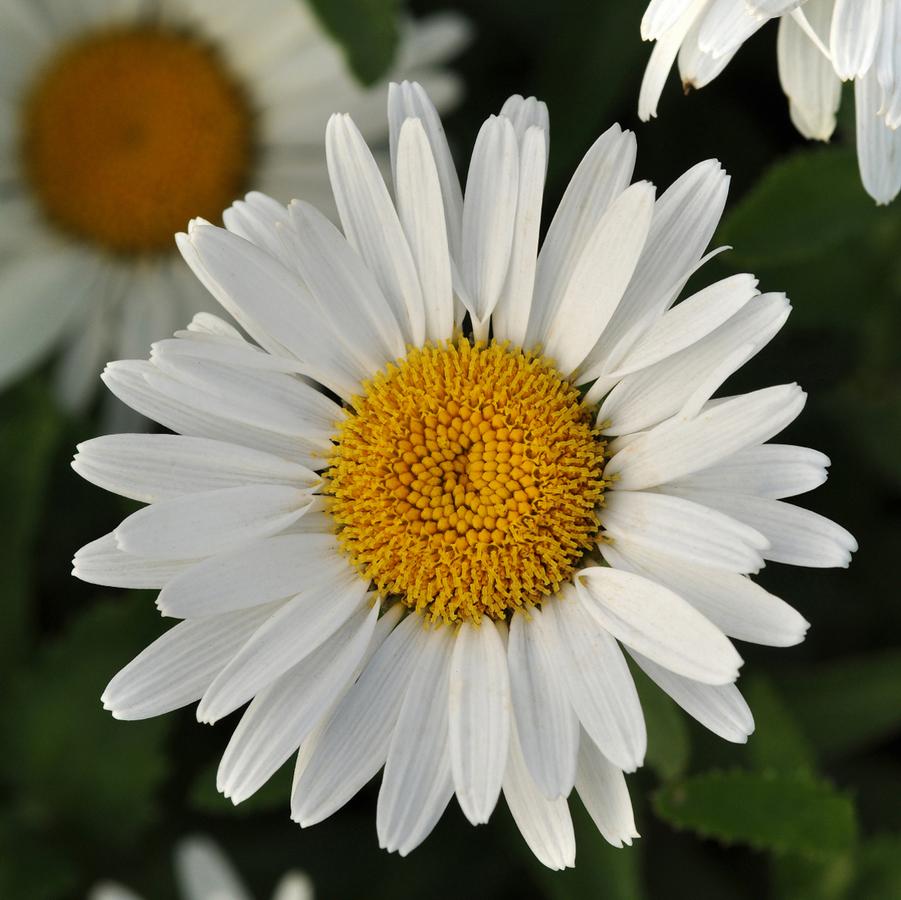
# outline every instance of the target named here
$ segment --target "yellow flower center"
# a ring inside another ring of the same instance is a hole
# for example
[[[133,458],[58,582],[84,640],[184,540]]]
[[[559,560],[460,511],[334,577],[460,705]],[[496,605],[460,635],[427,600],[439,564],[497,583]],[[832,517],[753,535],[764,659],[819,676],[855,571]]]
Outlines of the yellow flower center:
[[[370,381],[340,426],[330,464],[327,491],[340,542],[364,577],[435,622],[478,621],[483,614],[499,620],[556,592],[591,545],[598,528],[594,510],[603,495],[604,443],[597,437],[576,389],[541,357],[495,344],[488,346],[463,341],[417,350]]]
[[[25,175],[48,218],[64,231],[120,253],[155,252],[173,247],[173,233],[183,229],[191,215],[216,219],[245,185],[252,157],[252,115],[244,94],[213,50],[181,33],[146,26],[99,32],[66,45],[37,77],[24,101],[21,151]]]

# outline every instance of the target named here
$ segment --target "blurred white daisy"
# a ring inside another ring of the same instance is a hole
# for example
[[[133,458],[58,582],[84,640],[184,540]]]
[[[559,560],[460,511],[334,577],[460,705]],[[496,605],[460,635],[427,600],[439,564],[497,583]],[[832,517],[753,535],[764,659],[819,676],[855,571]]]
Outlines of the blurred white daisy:
[[[387,82],[366,91],[355,83],[340,52],[301,0],[264,0],[258,3],[211,0],[0,0],[0,386],[9,382],[61,344],[65,347],[57,377],[60,399],[74,409],[89,400],[104,361],[144,353],[151,340],[168,334],[205,305],[206,298],[175,252],[174,236],[194,214],[217,219],[224,207],[253,187],[285,199],[297,196],[328,205],[328,180],[320,140],[329,114],[336,108],[351,108],[370,140],[385,141],[384,106]],[[467,32],[459,17],[443,16],[405,25],[395,71],[423,78],[445,106],[460,92],[456,77],[437,65],[459,48]]]
[[[777,50],[779,74],[795,127],[807,138],[828,141],[835,128],[843,81],[854,80],[858,161],[864,188],[880,205],[893,201],[901,186],[901,0],[652,0],[642,18],[642,39],[656,41],[641,88],[638,113],[644,121],[656,115],[658,102],[669,71],[678,56],[678,68],[685,88],[702,88],[721,73],[745,40],[771,19],[779,19]]]
[[[361,134],[347,114],[331,118],[326,137],[329,171],[344,234],[306,202],[284,207],[257,193],[225,212],[226,230],[197,220],[178,244],[196,274],[252,340],[213,315],[199,315],[187,330],[154,345],[150,360],[112,363],[103,380],[120,399],[179,435],[107,436],[80,445],[73,467],[101,487],[149,504],[76,555],[75,575],[98,584],[160,589],[162,613],[183,619],[114,678],[102,699],[116,717],[136,720],[198,701],[198,719],[212,723],[251,701],[221,761],[217,786],[237,803],[257,790],[299,747],[291,815],[304,827],[331,815],[384,767],[376,815],[380,845],[406,855],[427,836],[454,794],[471,823],[487,821],[502,791],[525,840],[542,862],[557,869],[574,864],[575,847],[566,798],[574,786],[605,839],[619,846],[637,836],[622,770],[633,771],[645,757],[646,725],[621,643],[641,668],[690,713],[728,740],[745,741],[754,724],[734,684],[742,660],[726,635],[765,644],[800,642],[808,625],[799,614],[747,578],[769,559],[807,566],[846,566],[855,540],[834,523],[782,500],[821,484],[828,459],[811,449],[765,443],[799,415],[805,396],[794,383],[712,400],[723,381],[774,336],[789,314],[785,296],[759,293],[752,275],[729,277],[672,306],[703,257],[725,202],[728,179],[715,160],[696,165],[658,198],[648,182],[631,184],[636,138],[615,125],[596,141],[576,172],[538,253],[538,235],[548,147],[548,115],[543,103],[514,96],[481,127],[462,191],[437,114],[420,85],[405,83],[389,91],[393,199]]]
[[[233,866],[216,843],[201,835],[180,840],[175,851],[175,874],[181,900],[252,900],[250,895]],[[272,900],[313,900],[314,894],[312,883],[306,875],[293,870],[284,875],[278,883],[272,896]],[[141,900],[140,896],[121,884],[105,881],[94,886],[89,893],[88,900]]]

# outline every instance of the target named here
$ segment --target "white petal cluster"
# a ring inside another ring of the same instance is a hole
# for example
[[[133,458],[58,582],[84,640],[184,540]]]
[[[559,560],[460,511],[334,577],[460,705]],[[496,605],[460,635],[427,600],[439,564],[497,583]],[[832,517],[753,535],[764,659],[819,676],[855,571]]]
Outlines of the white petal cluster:
[[[897,0],[651,0],[641,25],[642,38],[656,43],[646,71],[639,100],[639,116],[644,120],[654,116],[668,72],[676,60],[685,87],[703,88],[725,68],[743,43],[772,18],[780,20],[777,45],[779,76],[788,99],[792,121],[804,137],[827,141],[835,129],[843,81],[854,80],[859,168],[864,187],[879,204],[890,203],[901,189],[901,2]]]
[[[120,399],[177,434],[104,436],[81,445],[73,466],[84,478],[148,505],[75,556],[75,575],[98,584],[159,589],[159,610],[181,620],[111,680],[102,700],[117,718],[144,718],[198,701],[197,718],[210,723],[248,704],[218,768],[219,790],[240,803],[296,753],[291,816],[305,827],[333,814],[383,769],[376,821],[381,846],[405,855],[427,837],[454,794],[471,823],[486,822],[502,793],[524,837],[539,859],[553,869],[573,865],[576,847],[566,799],[575,788],[605,839],[618,846],[637,836],[623,773],[643,764],[647,732],[627,656],[700,722],[729,741],[744,741],[754,728],[751,713],[734,684],[742,661],[729,637],[778,647],[798,643],[808,627],[801,615],[749,579],[770,560],[805,566],[846,566],[856,542],[843,528],[784,500],[825,481],[827,457],[806,448],[766,443],[799,415],[806,395],[793,383],[730,397],[714,397],[728,377],[774,337],[790,313],[784,294],[759,294],[753,275],[734,275],[679,301],[688,278],[703,264],[726,198],[728,178],[715,160],[699,163],[659,196],[648,182],[631,183],[637,148],[634,136],[614,125],[585,154],[539,248],[538,232],[548,149],[548,115],[543,103],[514,96],[481,128],[462,189],[436,110],[419,84],[402,83],[388,94],[393,193],[353,121],[343,114],[330,120],[325,144],[342,230],[304,201],[284,206],[253,193],[226,212],[224,229],[196,220],[178,244],[195,274],[249,337],[222,320],[203,313],[173,339],[155,343],[149,360],[111,363],[103,380]],[[598,556],[539,609],[433,629],[395,598],[378,598],[341,551],[322,494],[323,463],[342,408],[376,372],[426,341],[447,341],[470,323],[474,334],[545,349],[562,375],[583,386],[610,447]]]

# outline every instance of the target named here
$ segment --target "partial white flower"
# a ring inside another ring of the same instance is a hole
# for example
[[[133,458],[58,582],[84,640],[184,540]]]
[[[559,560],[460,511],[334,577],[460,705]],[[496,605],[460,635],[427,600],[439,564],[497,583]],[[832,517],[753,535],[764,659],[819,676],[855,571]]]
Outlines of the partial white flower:
[[[548,136],[548,110],[537,100],[512,97],[478,134],[463,191],[434,107],[420,85],[403,83],[389,92],[394,200],[352,118],[337,114],[327,129],[328,164],[344,234],[306,202],[281,205],[257,193],[225,213],[226,230],[196,220],[178,242],[191,268],[247,334],[208,314],[153,349],[149,360],[111,363],[103,380],[120,399],[179,434],[103,437],[80,445],[73,467],[90,481],[148,505],[76,555],[75,575],[98,584],[159,589],[159,610],[182,620],[114,678],[102,699],[117,718],[140,719],[198,701],[198,719],[213,722],[250,702],[221,761],[217,786],[237,803],[251,795],[298,749],[291,815],[305,827],[333,814],[384,767],[376,820],[381,846],[405,855],[426,838],[454,794],[472,824],[488,820],[501,793],[537,858],[554,869],[572,865],[576,848],[566,799],[575,786],[604,838],[618,846],[637,836],[623,773],[641,766],[647,744],[644,720],[626,654],[693,716],[730,741],[744,741],[753,728],[751,714],[734,684],[742,659],[727,636],[782,647],[801,641],[808,625],[796,611],[749,579],[768,559],[811,566],[847,565],[856,542],[843,528],[783,500],[821,484],[829,460],[812,449],[766,443],[800,414],[805,394],[794,384],[714,399],[721,384],[779,331],[790,310],[783,294],[760,294],[752,275],[734,275],[674,304],[704,255],[725,203],[728,179],[715,160],[698,164],[656,199],[653,185],[632,181],[636,138],[613,125],[583,159],[538,250]]]
[[[180,840],[175,850],[175,871],[180,895],[183,900],[253,900],[233,866],[216,843],[201,835]],[[278,883],[272,896],[272,900],[313,900],[314,894],[312,883],[304,873],[293,871],[284,875]],[[121,884],[105,881],[94,886],[89,893],[88,900],[141,900],[140,896]]]
[[[843,81],[855,81],[858,161],[864,189],[880,204],[892,202],[901,187],[901,0],[652,0],[642,18],[642,39],[656,41],[641,89],[638,114],[645,121],[657,114],[658,101],[671,66],[676,59],[685,88],[703,88],[725,68],[743,42],[771,19],[779,19],[777,50],[779,73],[794,125],[806,138],[828,141],[835,128]]]
[[[209,302],[175,252],[174,236],[194,214],[217,220],[222,209],[251,188],[285,199],[299,195],[329,210],[331,201],[321,135],[334,108],[352,109],[368,139],[382,145],[388,135],[383,113],[388,81],[366,90],[352,78],[339,47],[327,36],[303,0],[162,0],[0,0],[0,387],[63,346],[56,379],[61,402],[78,409],[90,399],[104,361],[143,354],[151,341],[168,334]],[[440,65],[465,42],[468,28],[457,16],[443,15],[405,24],[394,74],[420,78],[434,91],[440,107],[454,103],[459,94],[459,80]]]

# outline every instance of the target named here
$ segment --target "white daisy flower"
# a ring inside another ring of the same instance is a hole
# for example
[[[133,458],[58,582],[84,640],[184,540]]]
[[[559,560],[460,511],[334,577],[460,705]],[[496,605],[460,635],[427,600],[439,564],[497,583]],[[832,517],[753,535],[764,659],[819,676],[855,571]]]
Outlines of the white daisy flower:
[[[806,138],[828,141],[835,128],[843,81],[854,80],[858,160],[863,186],[880,205],[892,202],[901,187],[901,0],[651,0],[641,22],[642,39],[656,41],[644,78],[639,99],[639,115],[645,121],[657,114],[657,106],[667,76],[676,58],[685,88],[702,88],[720,74],[744,42],[771,19],[779,19],[777,52],[780,81],[789,101],[791,120]]]
[[[206,299],[176,253],[173,236],[197,213],[216,220],[224,207],[253,187],[286,199],[297,195],[328,206],[328,180],[321,144],[321,132],[334,108],[351,108],[368,139],[383,143],[386,83],[368,90],[356,85],[339,50],[301,0],[267,0],[254,4],[221,0],[0,0],[0,385],[10,382],[60,344],[65,347],[57,377],[60,400],[71,409],[87,403],[106,359],[144,354],[150,341],[169,333],[202,307]],[[405,25],[395,71],[424,79],[444,106],[459,95],[458,79],[438,65],[461,46],[468,30],[457,16],[441,16]]]
[[[572,866],[576,848],[566,799],[574,786],[604,837],[617,846],[637,837],[623,773],[641,766],[647,741],[642,711],[623,650],[686,710],[727,740],[744,741],[754,725],[735,684],[741,659],[727,636],[781,647],[801,641],[808,625],[798,613],[749,579],[768,559],[806,566],[846,566],[855,541],[842,527],[783,500],[821,484],[829,460],[813,449],[766,443],[800,414],[806,396],[794,383],[713,400],[719,386],[778,332],[790,310],[783,294],[760,294],[751,274],[724,279],[673,305],[703,256],[725,203],[728,179],[715,160],[696,165],[657,199],[650,183],[632,181],[636,138],[615,125],[598,139],[580,165],[537,252],[549,134],[547,109],[535,100],[512,97],[478,134],[463,192],[437,114],[420,85],[403,83],[388,93],[394,199],[352,118],[334,115],[325,136],[329,170],[344,234],[309,204],[252,194],[225,213],[226,230],[196,219],[178,244],[195,273],[249,336],[205,313],[174,338],[154,344],[150,360],[112,363],[103,378],[118,398],[179,434],[106,436],[81,445],[73,466],[85,479],[148,505],[76,555],[75,575],[105,585],[159,589],[162,614],[183,619],[114,678],[102,702],[123,720],[152,716],[199,700],[198,719],[212,723],[251,701],[221,761],[217,786],[236,803],[253,794],[299,747],[291,816],[306,827],[337,811],[384,766],[376,822],[381,846],[405,855],[426,838],[454,794],[471,823],[486,822],[502,792],[530,848],[550,868]]]
[[[175,849],[175,873],[180,896],[185,900],[251,900],[251,896],[231,863],[218,846],[211,839],[201,836],[182,839]],[[306,875],[298,871],[291,871],[284,875],[278,883],[272,896],[272,900],[313,900],[314,894],[312,883]],[[104,881],[94,886],[89,893],[88,900],[141,900],[140,896],[125,886],[111,881]]]

